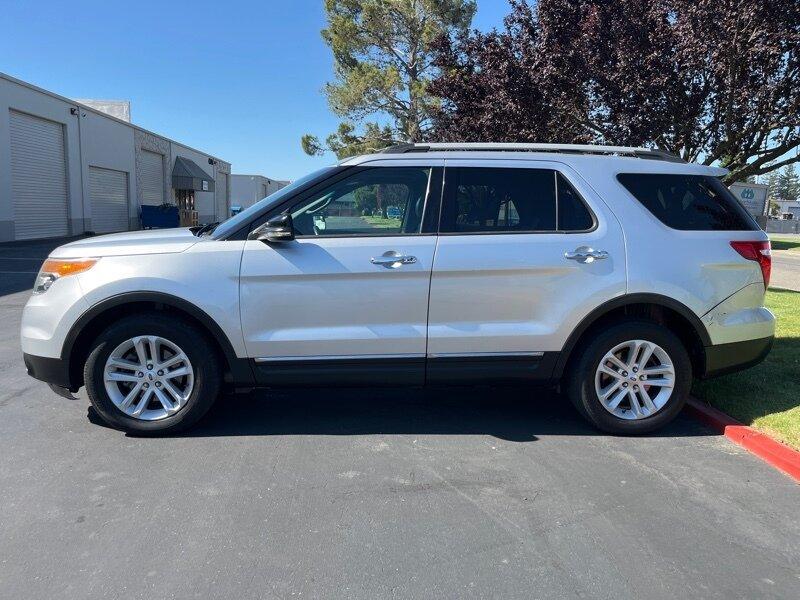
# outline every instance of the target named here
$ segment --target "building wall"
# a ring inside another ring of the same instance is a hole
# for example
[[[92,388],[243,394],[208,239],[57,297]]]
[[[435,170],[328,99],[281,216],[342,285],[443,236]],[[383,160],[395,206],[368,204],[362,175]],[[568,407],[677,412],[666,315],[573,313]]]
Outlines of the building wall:
[[[269,180],[268,191],[268,195],[269,195],[276,191],[285,187],[291,183],[290,181],[286,180]]]
[[[231,189],[230,202],[231,206],[237,205],[246,208],[265,197],[263,191],[266,187],[266,194],[269,195],[281,188],[286,186],[289,182],[275,180],[259,175],[250,175],[234,174],[231,178]]]
[[[128,173],[129,227],[132,229],[139,229],[138,204],[134,201],[138,193],[135,175],[136,163],[136,155],[134,147],[135,130],[123,124],[88,111],[82,111],[80,123],[81,151],[83,164],[82,173],[88,174],[88,167],[100,167]],[[91,216],[91,208],[88,175],[82,181],[82,192],[84,211],[86,215],[84,231],[92,231]]]
[[[70,115],[70,108],[77,108],[77,104],[71,104],[44,94],[32,92],[30,89],[0,77],[0,241],[14,240],[14,223],[11,176],[10,110],[15,110],[62,124],[65,132],[67,164],[66,166],[70,221],[70,232],[84,232],[84,214],[81,169],[78,116]]]
[[[0,74],[0,242],[14,240],[14,215],[11,176],[11,150],[9,124],[9,111],[14,110],[59,123],[64,127],[66,150],[66,163],[70,235],[78,235],[91,230],[91,204],[89,192],[89,167],[100,167],[122,171],[128,174],[129,222],[130,229],[139,229],[139,209],[141,199],[137,158],[142,149],[158,152],[164,156],[165,189],[164,196],[169,202],[175,203],[175,195],[171,185],[171,172],[176,156],[182,156],[191,159],[215,180],[219,172],[230,173],[231,165],[214,157],[86,107],[75,102]],[[214,192],[198,192],[196,197],[200,223],[215,220]]]
[[[254,176],[248,175],[233,174],[231,178],[231,205],[246,208],[252,205],[262,198],[261,194],[262,184],[267,184],[266,178],[258,175]]]
[[[74,101],[127,122],[131,122],[130,101],[107,100],[91,99],[80,99],[76,98]]]
[[[800,234],[800,220],[794,218],[790,219],[771,219],[768,220],[765,230],[769,233],[785,233]]]

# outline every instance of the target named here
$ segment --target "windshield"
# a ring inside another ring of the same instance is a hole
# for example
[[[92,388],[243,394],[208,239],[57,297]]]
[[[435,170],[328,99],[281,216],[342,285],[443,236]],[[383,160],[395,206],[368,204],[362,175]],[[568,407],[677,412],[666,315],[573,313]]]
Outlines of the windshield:
[[[336,167],[329,166],[311,173],[303,177],[280,189],[218,225],[213,231],[212,239],[221,239],[236,231],[254,216],[274,205],[279,203],[303,186],[312,181],[336,169]]]

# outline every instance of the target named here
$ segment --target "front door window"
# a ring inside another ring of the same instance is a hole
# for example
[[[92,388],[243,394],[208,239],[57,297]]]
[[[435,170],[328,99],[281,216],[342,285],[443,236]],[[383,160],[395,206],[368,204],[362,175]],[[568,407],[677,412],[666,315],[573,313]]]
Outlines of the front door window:
[[[296,237],[384,235],[416,234],[420,232],[430,172],[430,167],[384,167],[362,171],[338,182],[329,188],[296,206],[291,211]]]

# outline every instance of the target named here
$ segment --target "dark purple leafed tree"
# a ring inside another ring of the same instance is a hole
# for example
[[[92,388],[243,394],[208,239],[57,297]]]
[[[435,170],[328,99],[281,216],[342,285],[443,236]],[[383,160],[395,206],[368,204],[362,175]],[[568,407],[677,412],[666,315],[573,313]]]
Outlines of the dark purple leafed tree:
[[[534,5],[521,0],[510,0],[511,10],[501,31],[464,33],[454,40],[441,39],[436,51],[440,75],[429,88],[443,102],[435,121],[435,137],[446,140],[491,141],[592,142],[632,145],[655,145],[693,161],[721,164],[731,169],[730,181],[760,174],[800,160],[800,6],[799,0],[570,0],[540,0]]]

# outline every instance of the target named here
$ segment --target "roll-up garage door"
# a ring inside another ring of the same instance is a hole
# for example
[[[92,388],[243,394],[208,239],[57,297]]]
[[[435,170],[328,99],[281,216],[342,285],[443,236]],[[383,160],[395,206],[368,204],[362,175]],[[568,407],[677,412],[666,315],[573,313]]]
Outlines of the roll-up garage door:
[[[125,172],[95,167],[89,167],[89,182],[92,212],[91,217],[91,228],[96,233],[108,233],[128,230],[129,226],[128,213],[128,178]]]
[[[65,142],[63,124],[57,123],[11,110],[10,117],[11,166],[12,194],[14,212],[14,230],[16,240],[66,236],[69,232]]]
[[[227,195],[228,174],[218,172],[215,184],[215,190],[217,210],[216,219],[221,222],[225,220],[230,216],[229,211]]]
[[[158,206],[164,203],[164,176],[163,155],[154,152],[142,150],[140,154],[140,179],[142,204]]]

